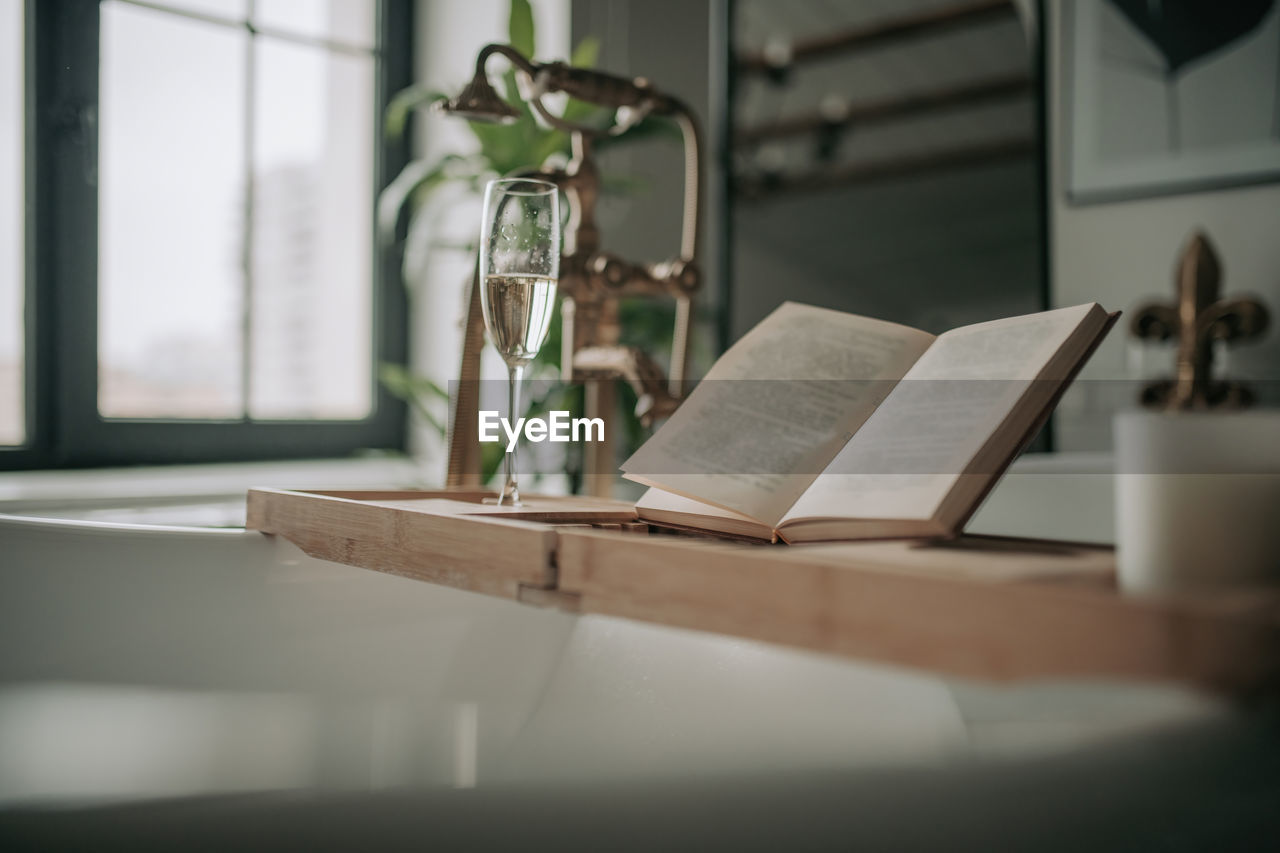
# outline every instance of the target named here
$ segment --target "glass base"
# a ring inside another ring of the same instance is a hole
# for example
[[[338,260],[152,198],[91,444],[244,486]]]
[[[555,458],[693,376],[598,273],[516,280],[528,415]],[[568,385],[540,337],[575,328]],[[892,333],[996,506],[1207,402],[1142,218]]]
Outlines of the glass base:
[[[519,495],[518,489],[514,481],[507,483],[499,497],[493,498],[483,498],[482,503],[486,505],[519,507],[523,505]]]

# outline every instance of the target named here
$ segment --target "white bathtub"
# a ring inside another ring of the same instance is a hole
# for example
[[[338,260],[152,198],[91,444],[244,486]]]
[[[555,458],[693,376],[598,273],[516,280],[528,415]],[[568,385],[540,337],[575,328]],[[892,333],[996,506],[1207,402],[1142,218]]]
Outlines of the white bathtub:
[[[0,602],[0,811],[235,793],[321,793],[624,784],[652,792],[674,780],[788,780],[786,790],[805,792],[823,775],[954,766],[956,762],[1039,760],[1173,725],[1229,725],[1234,713],[1210,698],[1163,686],[1052,684],[1005,688],[947,682],[926,674],[876,666],[758,643],[595,616],[575,616],[308,558],[288,542],[250,531],[102,521],[113,512],[102,495],[89,508],[43,495],[36,518],[30,501],[0,505]],[[230,497],[199,502],[190,494],[180,500],[136,499],[115,511],[130,518],[228,511]]]

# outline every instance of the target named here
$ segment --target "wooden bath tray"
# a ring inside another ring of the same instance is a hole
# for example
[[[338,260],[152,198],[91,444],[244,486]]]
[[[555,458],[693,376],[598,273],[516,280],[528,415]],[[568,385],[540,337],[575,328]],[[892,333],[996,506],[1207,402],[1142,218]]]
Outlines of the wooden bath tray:
[[[247,500],[246,527],[282,536],[314,557],[493,595],[519,598],[521,588],[552,590],[556,584],[555,556],[558,524],[580,528],[598,524],[617,530],[638,526],[631,504],[591,498],[525,497],[526,507],[491,507],[480,502],[493,493],[481,491],[357,490],[309,491],[250,489]]]
[[[1273,688],[1280,683],[1280,588],[1255,588],[1159,598],[1122,595],[1116,591],[1112,548],[970,535],[949,543],[873,542],[789,546],[751,545],[672,535],[650,535],[626,503],[586,498],[532,498],[520,509],[483,506],[483,492],[351,491],[306,492],[254,489],[248,494],[248,527],[283,536],[312,556],[535,604],[709,631],[985,680],[1070,678],[1175,681],[1237,693]]]

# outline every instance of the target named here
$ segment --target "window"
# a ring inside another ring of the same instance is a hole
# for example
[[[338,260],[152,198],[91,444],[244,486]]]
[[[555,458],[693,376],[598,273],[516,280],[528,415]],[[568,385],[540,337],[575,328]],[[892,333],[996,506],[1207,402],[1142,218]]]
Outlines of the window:
[[[2,3],[0,7],[0,445],[19,445],[25,443],[26,425],[24,329],[23,194],[25,180],[23,172],[23,81],[24,39],[22,6],[18,3]]]
[[[381,142],[379,117],[388,95],[408,82],[409,0],[28,0],[28,120],[39,143],[26,195],[35,213],[27,302],[36,320],[27,334],[25,364],[9,353],[24,348],[11,329],[14,297],[0,289],[0,395],[33,383],[34,410],[16,419],[35,428],[17,434],[0,421],[0,443],[26,446],[0,456],[9,466],[78,465],[336,455],[362,448],[402,446],[404,410],[376,385],[377,362],[404,359],[405,311],[392,260],[377,253],[373,230],[374,197],[404,158]]]

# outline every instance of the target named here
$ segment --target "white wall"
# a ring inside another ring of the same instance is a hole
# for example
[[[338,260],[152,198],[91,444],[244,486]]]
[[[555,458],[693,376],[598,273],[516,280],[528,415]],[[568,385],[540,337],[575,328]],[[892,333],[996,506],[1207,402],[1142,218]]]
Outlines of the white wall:
[[[1274,317],[1280,310],[1280,184],[1274,183],[1235,189],[1077,206],[1066,199],[1065,118],[1061,5],[1050,3],[1054,11],[1047,32],[1050,51],[1051,251],[1051,293],[1056,306],[1092,301],[1127,312],[1151,298],[1173,299],[1173,273],[1180,248],[1195,229],[1205,229],[1217,248],[1224,275],[1224,296],[1249,291],[1262,295]],[[1114,330],[1082,374],[1079,381],[1058,409],[1055,440],[1059,450],[1109,449],[1111,412],[1117,407],[1132,407],[1133,385],[1100,380],[1135,379],[1153,370],[1142,367],[1143,361],[1161,375],[1172,372],[1172,351],[1149,352],[1139,361],[1136,345],[1127,343],[1126,316]],[[1280,362],[1280,335],[1273,329],[1263,343],[1244,345],[1230,354],[1228,365],[1232,376],[1275,379]]]

